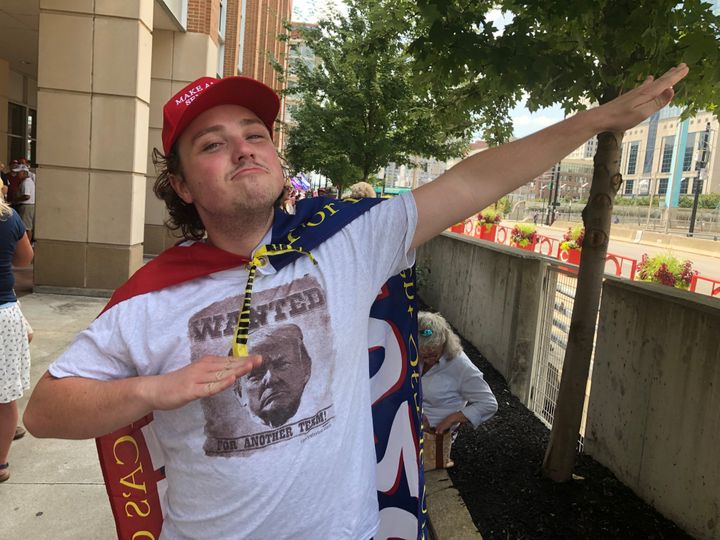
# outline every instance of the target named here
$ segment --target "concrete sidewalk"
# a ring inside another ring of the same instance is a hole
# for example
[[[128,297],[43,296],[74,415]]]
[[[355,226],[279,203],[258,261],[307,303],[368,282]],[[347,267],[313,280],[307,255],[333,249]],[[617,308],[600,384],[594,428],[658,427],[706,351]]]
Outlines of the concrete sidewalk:
[[[14,442],[10,454],[11,478],[0,486],[0,539],[17,540],[26,538],[36,540],[92,540],[117,538],[96,451],[94,440],[70,441],[51,439],[37,439],[28,433],[25,437]],[[66,348],[78,332],[85,328],[95,318],[106,303],[108,299],[35,293],[21,296],[22,310],[35,331],[31,345],[32,366],[31,377],[32,388],[46,370],[48,365]],[[445,470],[427,473],[426,490],[432,531],[437,540],[481,540],[465,506]],[[29,390],[19,402],[21,417],[30,394]]]
[[[73,441],[34,438],[28,433],[25,437],[14,442],[9,455],[11,478],[0,486],[0,539],[14,540],[25,539],[85,539],[92,540],[116,538],[114,523],[110,510],[93,440]],[[22,309],[35,332],[31,346],[33,386],[52,360],[63,351],[78,332],[84,328],[94,319],[108,299],[43,294],[30,294],[21,297]],[[26,393],[18,403],[22,415],[30,393]]]

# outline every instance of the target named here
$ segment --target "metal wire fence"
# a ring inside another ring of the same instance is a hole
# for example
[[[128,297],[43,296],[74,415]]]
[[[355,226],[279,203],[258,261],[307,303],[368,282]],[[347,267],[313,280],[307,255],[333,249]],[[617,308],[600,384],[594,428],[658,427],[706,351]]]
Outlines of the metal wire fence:
[[[541,308],[541,320],[539,326],[539,344],[533,366],[533,380],[530,401],[530,408],[548,428],[552,427],[558,397],[574,302],[577,282],[577,277],[574,270],[564,266],[549,265],[547,269],[544,284],[543,304]],[[577,448],[582,451],[587,405],[590,387],[590,374],[589,376],[585,404]]]

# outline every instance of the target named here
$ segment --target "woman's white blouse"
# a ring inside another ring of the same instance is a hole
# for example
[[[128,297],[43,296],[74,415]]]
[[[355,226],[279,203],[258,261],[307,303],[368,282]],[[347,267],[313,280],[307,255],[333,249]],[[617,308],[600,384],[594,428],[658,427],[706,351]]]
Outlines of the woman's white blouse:
[[[450,414],[459,411],[465,415],[475,428],[480,424],[490,419],[497,410],[497,402],[481,371],[472,363],[465,353],[461,353],[449,361],[443,355],[437,363],[422,376],[423,406],[423,411],[431,426],[434,427]]]

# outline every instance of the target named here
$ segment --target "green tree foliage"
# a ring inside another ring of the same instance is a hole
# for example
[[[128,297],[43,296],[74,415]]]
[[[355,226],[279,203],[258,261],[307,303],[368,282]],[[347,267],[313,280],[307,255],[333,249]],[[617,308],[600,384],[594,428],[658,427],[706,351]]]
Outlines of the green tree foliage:
[[[688,77],[676,88],[675,103],[685,107],[685,116],[704,108],[720,115],[720,19],[712,13],[711,4],[698,0],[542,0],[417,0],[420,17],[411,51],[418,60],[417,69],[431,80],[441,80],[462,89],[472,107],[485,123],[486,140],[502,141],[509,135],[509,112],[525,92],[530,111],[559,102],[567,112],[583,109],[587,103],[606,103],[642,81],[649,74],[660,74],[673,65],[684,62],[691,67]],[[600,133],[589,201],[583,212],[585,234],[574,307],[552,431],[543,469],[550,478],[561,482],[571,477],[592,349],[615,196],[622,183],[619,166],[623,133]],[[487,16],[494,7],[513,16],[501,32]]]
[[[314,27],[299,29],[308,46],[315,53],[316,63],[296,62],[289,68],[298,81],[287,93],[301,97],[301,104],[290,111],[295,124],[288,127],[287,161],[294,170],[314,170],[328,177],[340,188],[359,180],[365,180],[390,162],[410,163],[412,156],[431,157],[443,160],[461,155],[466,148],[474,122],[465,109],[460,109],[454,91],[436,80],[432,86],[426,77],[419,79],[412,70],[413,60],[407,51],[412,19],[412,3],[405,0],[351,0],[347,16],[334,14]]]
[[[417,69],[432,79],[463,88],[467,105],[482,117],[487,140],[502,142],[511,134],[509,112],[526,93],[529,111],[559,103],[568,112],[584,109],[588,103],[605,103],[642,81],[649,74],[658,74],[683,61],[691,67],[690,74],[679,88],[674,103],[684,106],[688,115],[702,109],[716,111],[720,98],[720,57],[719,18],[713,14],[709,3],[696,0],[680,3],[675,0],[491,0],[417,0],[419,19],[411,52],[417,60]],[[501,31],[489,16],[491,9],[502,11],[509,22]]]

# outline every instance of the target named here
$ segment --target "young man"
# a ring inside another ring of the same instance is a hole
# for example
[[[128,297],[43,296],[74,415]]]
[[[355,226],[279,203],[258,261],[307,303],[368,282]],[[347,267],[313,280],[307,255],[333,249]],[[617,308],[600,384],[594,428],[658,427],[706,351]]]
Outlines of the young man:
[[[199,79],[166,103],[163,141],[166,169],[158,180],[155,192],[166,201],[173,225],[195,241],[193,252],[238,260],[233,267],[113,303],[70,347],[39,381],[25,412],[25,426],[39,437],[86,438],[107,434],[153,411],[153,428],[164,450],[167,485],[163,538],[305,538],[364,539],[394,536],[378,530],[379,514],[375,486],[389,479],[375,475],[375,462],[368,379],[368,315],[382,285],[390,277],[413,263],[414,248],[539,174],[598,132],[627,130],[671,101],[674,85],[688,73],[683,64],[606,105],[579,114],[524,139],[471,156],[433,182],[368,209],[306,255],[276,271],[272,257],[256,257],[270,241],[273,224],[281,219],[274,211],[285,182],[271,134],[280,101],[271,89],[247,78]],[[257,427],[248,408],[237,397],[241,379],[261,366],[262,358],[253,353],[253,333],[290,324],[297,325],[312,366],[298,413],[279,428]],[[230,359],[226,351],[244,340],[232,331],[234,319],[250,321],[249,355]],[[321,218],[304,224],[309,230],[337,210],[328,201]],[[244,257],[253,259],[257,274],[249,273]],[[247,282],[254,287],[250,306],[240,307],[249,297]],[[200,259],[187,257],[182,264],[201,264]]]

